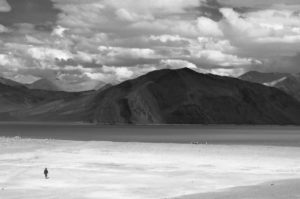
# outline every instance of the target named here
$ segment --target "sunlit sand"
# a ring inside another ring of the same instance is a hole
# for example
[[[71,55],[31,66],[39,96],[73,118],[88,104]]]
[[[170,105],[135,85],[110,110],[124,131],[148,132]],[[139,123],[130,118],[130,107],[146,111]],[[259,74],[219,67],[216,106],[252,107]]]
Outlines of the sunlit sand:
[[[250,186],[273,181],[300,178],[300,148],[294,147],[264,146],[226,145],[217,145],[167,144],[102,142],[44,140],[12,138],[0,138],[0,198],[9,199],[61,198],[70,199],[100,198],[111,199],[125,198],[136,199],[155,199],[179,197],[185,195],[214,192],[239,186]],[[49,170],[49,179],[44,179],[43,170],[46,166]]]

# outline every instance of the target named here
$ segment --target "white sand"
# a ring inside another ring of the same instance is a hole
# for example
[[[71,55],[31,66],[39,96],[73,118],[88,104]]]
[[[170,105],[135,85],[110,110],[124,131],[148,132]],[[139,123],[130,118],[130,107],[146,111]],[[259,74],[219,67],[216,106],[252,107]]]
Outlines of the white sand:
[[[300,180],[286,180],[284,181],[280,181],[270,182],[258,185],[253,186],[239,187],[229,189],[216,192],[196,194],[194,195],[184,196],[173,198],[176,199],[222,199],[226,198],[233,199],[286,199],[300,199]]]
[[[86,142],[43,140],[22,139],[0,138],[0,198],[7,199],[83,199],[87,198],[108,199],[155,199],[177,197],[177,196],[216,191],[232,187],[254,185],[273,180],[295,179],[300,177],[300,148],[287,147],[253,146],[238,146],[170,144],[123,143],[101,142]],[[50,179],[43,179],[43,170],[48,166]]]

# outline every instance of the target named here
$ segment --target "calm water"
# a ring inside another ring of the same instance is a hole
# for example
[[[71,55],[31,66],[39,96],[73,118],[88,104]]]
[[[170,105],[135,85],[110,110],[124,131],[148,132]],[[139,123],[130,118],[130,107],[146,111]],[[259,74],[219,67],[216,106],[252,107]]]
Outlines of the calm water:
[[[204,144],[243,144],[293,146],[297,146],[300,147],[300,127],[284,126],[196,126],[113,126],[103,126],[72,124],[28,124],[0,123],[0,136],[11,137],[19,136],[26,138],[58,139],[65,140],[96,141],[107,141],[130,142],[155,142],[178,143],[185,143],[198,142]]]

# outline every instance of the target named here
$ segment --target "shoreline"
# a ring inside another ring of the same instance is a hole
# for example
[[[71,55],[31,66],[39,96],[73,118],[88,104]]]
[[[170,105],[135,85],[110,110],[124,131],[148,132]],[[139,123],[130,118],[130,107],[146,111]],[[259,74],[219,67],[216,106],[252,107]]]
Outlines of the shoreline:
[[[96,143],[94,142],[100,143],[127,144],[151,144],[158,145],[162,144],[171,145],[182,145],[180,146],[188,145],[196,147],[203,147],[207,146],[211,147],[215,146],[216,147],[232,147],[230,146],[237,147],[256,147],[281,148],[300,148],[300,146],[298,145],[289,145],[271,144],[267,144],[239,143],[240,144],[232,143],[207,143],[203,142],[202,144],[201,142],[194,144],[196,143],[190,142],[167,142],[159,141],[161,142],[155,141],[139,141],[129,140],[125,141],[115,140],[88,140],[72,139],[50,138],[38,138],[32,137],[12,136],[4,136],[0,135],[0,140],[2,139],[14,141],[20,140],[27,141],[39,141],[44,142],[42,141],[48,142],[46,141],[63,142],[71,142],[92,143]]]
[[[61,126],[86,126],[90,127],[107,128],[122,128],[126,127],[131,128],[158,128],[165,127],[172,128],[172,127],[176,128],[180,127],[185,128],[192,128],[215,129],[224,129],[222,128],[229,129],[240,128],[242,129],[252,127],[250,128],[261,129],[268,129],[272,128],[287,129],[299,129],[300,125],[293,125],[289,124],[285,125],[275,124],[102,124],[83,122],[61,122],[49,121],[50,122],[41,121],[43,122],[35,121],[0,121],[0,125],[35,125],[39,126],[43,125],[52,126],[56,125]]]
[[[255,127],[243,126],[225,126],[227,127],[219,126],[101,126],[97,125],[65,124],[49,124],[39,123],[35,124],[11,123],[0,124],[1,131],[0,134],[1,137],[14,137],[18,136],[23,138],[44,139],[48,139],[78,141],[101,141],[124,142],[160,143],[174,143],[197,144],[201,145],[210,144],[221,145],[225,144],[232,145],[252,145],[275,146],[287,146],[300,147],[300,127],[295,127],[259,126]]]
[[[239,186],[232,188],[220,190],[213,192],[202,193],[189,195],[180,196],[173,198],[167,198],[170,199],[222,199],[226,198],[235,199],[246,199],[250,198],[261,199],[300,199],[300,179],[286,179],[288,180],[273,181],[269,181],[261,184],[248,186]]]

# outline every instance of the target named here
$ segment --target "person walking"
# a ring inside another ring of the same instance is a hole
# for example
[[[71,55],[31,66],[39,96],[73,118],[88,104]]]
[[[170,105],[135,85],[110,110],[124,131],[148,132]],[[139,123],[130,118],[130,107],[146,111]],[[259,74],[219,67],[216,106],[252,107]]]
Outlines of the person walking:
[[[48,169],[46,167],[44,170],[45,179],[48,179]]]

